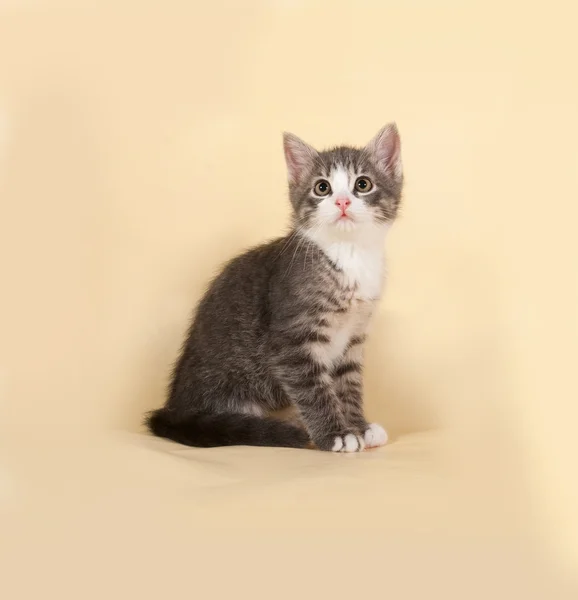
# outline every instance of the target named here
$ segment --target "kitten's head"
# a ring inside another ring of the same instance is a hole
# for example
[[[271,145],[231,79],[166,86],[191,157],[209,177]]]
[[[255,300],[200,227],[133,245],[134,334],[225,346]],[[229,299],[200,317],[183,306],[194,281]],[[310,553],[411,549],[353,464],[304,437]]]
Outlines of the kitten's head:
[[[290,198],[294,213],[294,226],[310,232],[322,232],[326,235],[334,234],[339,237],[361,235],[370,230],[376,231],[383,230],[395,219],[400,200],[403,181],[399,134],[394,123],[385,126],[364,148],[341,147],[319,152],[289,132],[284,135],[284,149],[288,171]]]

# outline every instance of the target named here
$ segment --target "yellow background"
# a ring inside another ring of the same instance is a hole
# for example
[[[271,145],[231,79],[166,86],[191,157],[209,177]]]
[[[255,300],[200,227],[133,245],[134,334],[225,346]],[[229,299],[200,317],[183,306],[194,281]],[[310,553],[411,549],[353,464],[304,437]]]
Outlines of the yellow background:
[[[363,474],[368,473],[384,498],[406,490],[383,508],[396,516],[375,537],[372,559],[357,553],[366,580],[383,577],[380,545],[390,535],[427,535],[448,491],[439,482],[415,483],[404,461],[417,448],[420,468],[415,478],[429,478],[430,446],[454,477],[456,505],[465,514],[453,521],[453,538],[476,550],[488,522],[522,548],[531,537],[543,562],[566,573],[575,567],[578,524],[576,517],[578,302],[578,104],[576,12],[572,2],[422,1],[261,0],[237,1],[13,0],[0,2],[0,452],[0,503],[7,516],[7,555],[14,560],[14,588],[28,598],[44,573],[56,588],[66,579],[72,597],[89,596],[71,581],[125,579],[126,589],[144,596],[171,571],[170,560],[186,569],[202,521],[240,525],[252,514],[252,531],[261,528],[263,536],[297,518],[286,497],[299,496],[299,532],[340,531],[339,511],[329,524],[309,516],[302,506],[326,507],[336,499],[324,489],[323,476],[349,478],[373,493]],[[368,345],[367,400],[369,415],[391,430],[393,445],[354,461],[243,449],[197,453],[142,436],[141,413],[162,403],[170,363],[175,358],[193,305],[220,264],[242,249],[284,232],[289,216],[280,132],[288,129],[317,147],[341,143],[365,144],[382,125],[394,119],[400,129],[406,178],[403,212],[388,241],[390,280]],[[367,527],[355,544],[370,547],[372,519],[381,507],[345,490],[338,503],[350,498]],[[213,508],[211,492],[223,475],[248,482],[235,489],[239,500]],[[441,528],[418,545],[425,558],[414,567],[417,575],[447,541]],[[393,547],[397,574],[409,569],[399,588],[420,578],[411,574],[416,554]],[[207,482],[205,500],[189,511],[190,473]],[[235,548],[245,537],[203,533],[203,546]],[[318,468],[311,480],[283,481],[284,469]],[[260,516],[250,512],[249,498],[268,498]],[[186,579],[168,577],[165,589],[183,590]],[[488,514],[465,510],[461,492]],[[120,554],[108,572],[100,561],[110,552]],[[59,576],[51,562],[71,566]],[[239,553],[228,561],[239,569]],[[275,485],[264,497],[259,489]]]

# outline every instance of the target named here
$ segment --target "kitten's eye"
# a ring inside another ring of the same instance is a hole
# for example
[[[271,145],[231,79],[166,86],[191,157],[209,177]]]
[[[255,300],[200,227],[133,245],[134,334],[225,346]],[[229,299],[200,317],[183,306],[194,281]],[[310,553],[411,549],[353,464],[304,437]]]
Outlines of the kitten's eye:
[[[356,181],[355,186],[355,190],[359,192],[365,193],[370,191],[374,187],[370,179],[366,177],[359,177]]]
[[[331,191],[331,187],[328,181],[324,180],[319,180],[315,185],[313,190],[316,196],[327,196]]]

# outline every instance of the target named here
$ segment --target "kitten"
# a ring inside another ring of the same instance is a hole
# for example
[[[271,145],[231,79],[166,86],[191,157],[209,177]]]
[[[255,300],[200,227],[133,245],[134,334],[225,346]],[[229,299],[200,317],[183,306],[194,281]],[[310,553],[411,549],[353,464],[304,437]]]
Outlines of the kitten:
[[[302,448],[312,445],[323,451],[354,452],[385,444],[388,436],[380,425],[365,421],[362,402],[362,352],[370,317],[382,290],[384,275],[383,241],[399,207],[403,179],[399,137],[395,123],[385,126],[365,148],[339,147],[320,153],[292,134],[283,135],[292,210],[292,232],[287,236],[255,248],[233,259],[212,283],[200,303],[173,374],[166,406],[147,415],[147,424],[152,433],[190,446],[205,447],[232,445],[274,446]],[[303,427],[272,418],[273,411],[296,406]]]

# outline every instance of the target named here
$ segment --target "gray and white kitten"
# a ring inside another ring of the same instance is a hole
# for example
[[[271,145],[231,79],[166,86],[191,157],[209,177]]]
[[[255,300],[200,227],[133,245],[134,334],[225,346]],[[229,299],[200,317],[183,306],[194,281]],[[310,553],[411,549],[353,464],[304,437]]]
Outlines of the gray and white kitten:
[[[382,292],[384,277],[384,237],[397,214],[403,182],[399,135],[395,124],[388,124],[363,148],[341,147],[319,152],[292,134],[285,134],[284,141],[292,215],[292,230],[289,235],[253,249],[233,259],[215,279],[201,300],[174,370],[166,405],[148,414],[146,424],[154,434],[191,446],[204,447],[231,445],[281,446],[303,448],[313,445],[324,451],[353,452],[385,444],[388,436],[381,425],[368,423],[364,417],[362,383],[363,346],[372,312]],[[278,420],[271,413],[291,406],[297,409],[302,426]]]

